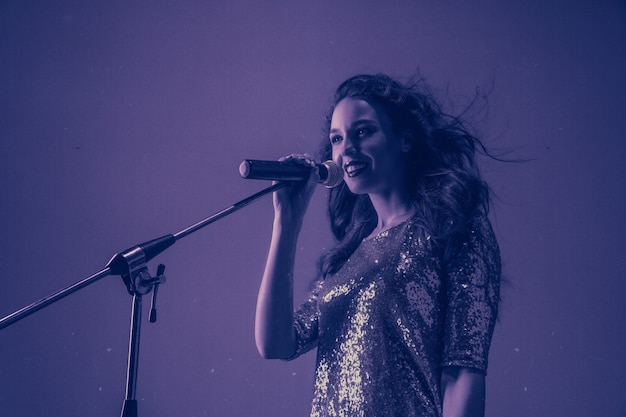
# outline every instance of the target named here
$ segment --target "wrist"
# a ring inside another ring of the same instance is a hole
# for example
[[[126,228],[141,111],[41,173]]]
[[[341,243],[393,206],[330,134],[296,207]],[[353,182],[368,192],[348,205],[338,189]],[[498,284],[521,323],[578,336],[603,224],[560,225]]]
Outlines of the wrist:
[[[297,237],[299,233],[302,226],[303,220],[302,218],[295,218],[292,216],[287,216],[280,213],[276,213],[274,219],[273,228],[274,226],[274,232],[278,232],[284,235],[290,235],[294,237]]]

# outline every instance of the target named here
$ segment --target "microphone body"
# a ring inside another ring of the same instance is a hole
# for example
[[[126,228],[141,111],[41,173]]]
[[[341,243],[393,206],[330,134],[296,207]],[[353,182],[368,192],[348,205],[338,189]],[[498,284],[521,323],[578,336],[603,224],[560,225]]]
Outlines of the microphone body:
[[[246,179],[255,179],[279,181],[307,181],[313,167],[295,164],[291,162],[255,160],[244,160],[240,165],[239,170],[242,177]],[[319,182],[328,188],[333,188],[340,184],[343,179],[343,171],[333,162],[329,160],[323,163],[315,164],[318,169],[320,178]]]

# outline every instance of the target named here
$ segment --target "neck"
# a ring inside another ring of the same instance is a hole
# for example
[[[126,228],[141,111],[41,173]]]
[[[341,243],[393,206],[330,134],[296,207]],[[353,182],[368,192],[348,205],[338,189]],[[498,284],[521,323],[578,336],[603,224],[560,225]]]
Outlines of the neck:
[[[378,217],[378,225],[372,234],[377,234],[404,221],[414,214],[415,210],[412,199],[408,193],[400,193],[386,196],[376,195],[370,194],[370,198]]]

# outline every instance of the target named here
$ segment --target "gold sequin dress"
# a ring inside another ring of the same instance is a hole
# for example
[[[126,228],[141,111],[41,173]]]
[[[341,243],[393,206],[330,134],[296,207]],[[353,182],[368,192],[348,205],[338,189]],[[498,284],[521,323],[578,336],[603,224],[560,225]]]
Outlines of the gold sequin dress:
[[[486,372],[489,348],[497,314],[499,294],[500,260],[498,245],[486,216],[479,216],[459,252],[451,262],[444,264],[429,237],[413,218],[363,242],[339,271],[316,283],[308,298],[296,312],[295,320],[298,348],[293,358],[317,347],[317,361],[311,417],[438,417],[442,415],[440,381],[442,367],[449,366],[473,367]]]

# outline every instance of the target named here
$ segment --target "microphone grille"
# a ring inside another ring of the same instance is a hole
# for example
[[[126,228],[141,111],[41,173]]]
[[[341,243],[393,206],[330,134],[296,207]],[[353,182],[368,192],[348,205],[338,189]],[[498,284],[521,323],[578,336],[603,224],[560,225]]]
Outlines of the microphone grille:
[[[343,180],[343,170],[336,164],[332,160],[329,160],[322,163],[328,170],[327,176],[322,183],[326,188],[333,188],[341,184]]]

